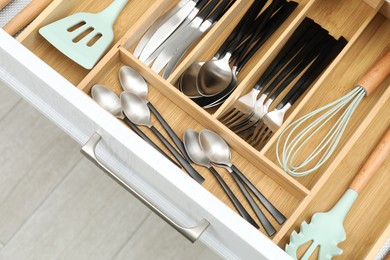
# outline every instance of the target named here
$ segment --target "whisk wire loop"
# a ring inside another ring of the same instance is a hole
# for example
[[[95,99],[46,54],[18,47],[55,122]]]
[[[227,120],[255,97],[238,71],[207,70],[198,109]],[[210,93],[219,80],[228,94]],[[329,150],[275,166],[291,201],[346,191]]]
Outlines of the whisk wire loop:
[[[330,157],[335,150],[355,110],[366,93],[362,87],[358,86],[348,94],[298,119],[285,128],[281,133],[276,144],[276,154],[278,162],[288,174],[299,177],[304,176],[316,170],[324,164]],[[340,117],[327,132],[321,140],[304,160],[298,164],[293,164],[298,156],[302,154],[306,146],[316,134],[320,133],[323,129],[330,121],[334,117],[341,112],[343,111]],[[280,147],[283,137],[285,138],[282,149]],[[308,168],[309,164],[315,162],[314,167]],[[298,130],[308,123],[299,133]]]

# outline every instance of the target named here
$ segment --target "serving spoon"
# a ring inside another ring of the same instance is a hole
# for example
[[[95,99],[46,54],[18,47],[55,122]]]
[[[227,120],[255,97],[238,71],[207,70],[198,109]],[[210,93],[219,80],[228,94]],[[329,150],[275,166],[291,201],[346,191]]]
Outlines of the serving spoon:
[[[188,162],[191,162],[191,160],[187,153],[183,143],[177,135],[166,121],[161,115],[151,102],[147,99],[148,91],[148,85],[144,78],[135,70],[128,66],[122,66],[119,71],[119,77],[120,83],[123,89],[134,94],[146,102],[147,105],[150,110],[156,117],[168,134],[176,146]]]
[[[211,164],[211,162],[202,149],[199,143],[199,136],[198,132],[197,132],[192,129],[187,129],[184,133],[184,145],[188,154],[194,163],[207,168],[213,175],[219,183],[231,201],[242,217],[248,221],[251,224],[258,229],[259,227],[240,202],[223,179]]]
[[[238,176],[245,184],[255,195],[262,204],[273,217],[279,224],[283,224],[287,218],[283,214],[270,203],[264,196],[250,181],[235,165],[231,163],[231,154],[230,149],[228,145],[223,138],[211,130],[205,129],[200,132],[199,137],[200,142],[201,146],[210,160],[218,165],[221,165],[238,175]]]
[[[171,158],[146,135],[134,124],[123,114],[121,104],[119,97],[115,93],[115,92],[101,84],[97,84],[92,87],[91,92],[92,97],[100,106],[113,115],[119,119],[123,120],[126,124],[144,140],[154,148],[157,150],[173,163],[180,168],[182,167]]]
[[[153,125],[150,120],[150,111],[146,103],[141,99],[134,94],[126,91],[121,93],[120,98],[122,108],[127,118],[135,124],[148,127],[160,140],[168,149],[179,162],[188,173],[191,177],[199,183],[203,183],[205,179],[193,168],[190,164],[169,142]]]

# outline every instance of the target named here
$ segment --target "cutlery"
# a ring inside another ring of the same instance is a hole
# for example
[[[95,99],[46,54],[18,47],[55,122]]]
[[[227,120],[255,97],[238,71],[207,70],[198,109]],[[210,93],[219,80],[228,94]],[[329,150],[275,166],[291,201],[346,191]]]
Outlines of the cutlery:
[[[183,167],[192,178],[199,183],[203,183],[205,179],[191,166],[189,162],[185,160],[182,156],[169,142],[152,124],[150,121],[150,111],[148,107],[144,101],[132,93],[128,92],[121,92],[120,98],[123,110],[128,119],[134,123],[134,124],[148,127],[160,140],[168,149]]]
[[[338,41],[332,40],[329,44],[325,45],[319,56],[305,72],[295,85],[291,89],[274,110],[264,115],[261,121],[254,130],[251,138],[247,137],[251,145],[260,149],[266,144],[271,137],[280,127],[283,123],[284,119],[286,113],[322,72],[333,60],[347,44],[347,42],[342,36]],[[277,96],[280,93],[276,93]]]
[[[170,126],[153,105],[152,103],[147,100],[148,91],[148,87],[146,82],[144,78],[136,71],[130,67],[126,66],[122,66],[119,72],[119,78],[122,88],[126,91],[128,91],[136,95],[140,98],[145,101],[151,112],[155,115],[158,120],[162,125],[176,146],[188,162],[191,162],[191,160],[187,153],[183,143]]]
[[[173,33],[186,18],[191,12],[195,7],[198,1],[199,0],[191,0],[185,4],[179,11],[172,16],[164,23],[159,27],[147,43],[143,49],[139,57],[140,61],[145,61],[153,52],[155,50]]]
[[[239,211],[240,215],[256,228],[258,229],[259,227],[257,224],[245,209],[234,194],[226,183],[215,169],[213,168],[209,159],[205,154],[201,147],[199,143],[199,134],[191,129],[187,129],[184,134],[183,138],[185,147],[188,154],[195,163],[202,166],[206,167],[213,175],[224,190],[235,207]]]
[[[248,16],[246,16],[241,24],[238,32],[233,41],[227,49],[226,53],[221,57],[219,59],[215,59],[205,62],[200,69],[197,78],[197,88],[199,93],[203,96],[209,96],[218,94],[221,92],[229,85],[233,78],[233,73],[230,67],[229,63],[233,52],[236,48],[241,42],[242,38],[244,37],[245,29],[254,19],[261,10],[264,5],[264,1],[255,1],[250,8]]]
[[[255,43],[244,57],[238,59],[238,56],[242,56],[239,54],[247,50],[244,48],[238,48],[232,57],[237,56],[232,68],[233,72],[233,79],[229,85],[225,90],[218,94],[214,96],[209,97],[191,98],[194,102],[206,109],[216,106],[222,103],[232,92],[236,88],[237,84],[237,75],[241,70],[257,51],[269,38],[279,27],[287,18],[297,6],[297,3],[293,2],[289,2],[279,9],[277,13],[273,15],[269,22],[270,24],[266,28],[260,39]]]
[[[197,82],[196,82],[200,69],[205,62],[200,61],[194,62],[184,71],[179,80],[179,89],[190,98],[197,98],[202,97],[195,86],[196,86]],[[236,36],[240,30],[244,21],[253,13],[248,11],[243,17],[239,23],[232,32],[227,39],[224,44],[222,44],[219,50],[215,54],[212,60],[218,59],[225,54],[226,50],[231,42],[234,40],[234,36]],[[251,30],[245,28],[245,36],[249,35],[253,29]],[[259,4],[262,1],[258,1]],[[265,1],[264,2],[265,5]]]
[[[325,38],[333,38],[324,30],[318,30],[317,25],[304,32],[306,35],[299,40],[295,37],[300,36],[301,32],[293,35],[279,53],[257,82],[250,92],[240,98],[234,103],[232,108],[221,120],[224,124],[233,129],[244,124],[249,124],[252,122],[256,122],[264,116],[268,112],[268,108],[275,99],[289,84],[294,78],[300,74],[318,54],[321,48],[327,44]],[[273,91],[285,77],[287,79],[277,89],[277,91]],[[265,89],[258,99],[257,96],[263,89]],[[310,29],[315,30],[313,35]],[[270,98],[267,97],[273,92]],[[272,83],[268,85],[269,81]],[[297,43],[292,45],[291,43]]]
[[[26,26],[38,16],[53,0],[32,0],[31,2],[7,23],[3,28],[4,32],[5,31],[12,36],[13,36],[22,29]],[[0,9],[2,9],[1,5]]]
[[[212,96],[220,93],[229,86],[234,77],[232,75],[237,73],[231,69],[229,63],[230,58],[232,54],[236,47],[240,44],[241,40],[244,35],[244,28],[246,27],[247,23],[251,23],[251,14],[244,21],[240,30],[232,44],[229,47],[227,52],[224,57],[217,60],[212,60],[205,63],[201,68],[198,75],[197,80],[197,87],[199,92],[204,96]],[[274,0],[271,4],[259,26],[257,28],[250,40],[245,44],[248,49],[251,46],[257,33],[263,30],[269,19],[276,9],[279,4],[286,0]],[[261,2],[254,2],[254,3],[250,11],[253,14],[258,14],[263,6]],[[260,10],[256,9],[260,6]]]
[[[251,190],[263,205],[276,220],[281,224],[287,219],[278,211],[245,176],[236,166],[231,163],[230,159],[231,155],[229,147],[223,139],[217,134],[208,129],[204,129],[199,133],[199,138],[201,146],[207,157],[215,164],[228,170],[250,204],[256,215],[269,236],[272,236],[276,231],[249,193],[244,186],[242,182]]]
[[[165,47],[156,59],[153,64],[151,68],[156,72],[160,72],[170,61],[175,54],[179,52],[184,52],[191,44],[205,33],[214,23],[221,15],[230,2],[230,0],[223,0],[217,7],[218,1],[213,0],[208,4],[188,26],[181,31],[180,35],[177,35],[171,39],[170,38],[171,43]],[[163,75],[164,78],[167,78],[166,70]],[[170,75],[170,71],[168,74]]]
[[[189,0],[180,0],[179,3],[172,8],[163,15],[158,18],[149,28],[138,43],[133,53],[133,55],[137,58],[139,58],[139,56],[147,43],[148,43],[150,39],[158,29],[159,28],[169,19],[181,9]]]
[[[122,111],[121,103],[119,97],[115,93],[115,92],[100,84],[97,84],[92,87],[91,92],[92,97],[100,106],[119,119],[123,119],[125,123],[129,125],[131,129],[135,132],[144,140],[157,150],[177,166],[180,168],[182,167],[173,160],[163,151],[151,140],[134,124],[129,120],[125,116]]]
[[[321,167],[331,156],[343,134],[351,117],[364,97],[370,95],[390,74],[390,50],[358,81],[357,85],[351,92],[327,105],[323,106],[308,114],[298,119],[289,125],[283,130],[278,139],[276,153],[279,163],[288,174],[298,177],[306,175]],[[337,117],[337,122],[329,126],[329,130],[321,131],[330,119]],[[297,155],[305,154],[304,150],[310,154],[304,158],[301,162],[297,163],[296,160]],[[318,144],[318,134],[325,134]],[[314,143],[315,145],[314,149],[305,147],[309,142],[311,148]],[[281,151],[279,148],[281,141],[285,137]],[[312,143],[312,137],[317,139]],[[298,127],[303,124],[306,127]],[[313,165],[309,167],[309,163]]]
[[[359,194],[368,183],[375,173],[387,158],[390,152],[390,127],[386,132],[351,183],[348,189],[330,211],[323,213],[315,213],[312,218],[310,225],[304,221],[301,225],[300,232],[293,231],[290,237],[290,243],[286,245],[285,250],[293,259],[297,259],[297,252],[299,247],[307,243],[312,241],[311,245],[304,254],[301,259],[308,259],[319,245],[318,259],[322,260],[327,259],[331,259],[332,257],[341,255],[343,251],[336,245],[346,239],[346,234],[343,225],[344,219],[355,202]]]
[[[183,29],[185,29],[193,20],[198,14],[201,9],[203,9],[206,4],[208,4],[209,0],[200,0],[195,7],[191,12],[175,31],[160,45],[159,45],[157,49],[153,51],[153,53],[145,60],[141,60],[145,65],[150,66],[152,63],[159,55],[165,47],[171,44],[172,44],[172,38],[176,37],[176,36],[181,34]]]

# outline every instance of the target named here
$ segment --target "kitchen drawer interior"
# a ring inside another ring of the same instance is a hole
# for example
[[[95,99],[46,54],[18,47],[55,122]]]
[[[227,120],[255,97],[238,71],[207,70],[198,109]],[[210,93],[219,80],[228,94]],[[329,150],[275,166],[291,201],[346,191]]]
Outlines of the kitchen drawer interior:
[[[197,131],[207,128],[219,133],[222,133],[215,125],[212,118],[206,113],[198,113],[202,110],[197,110],[184,104],[188,102],[184,96],[172,86],[166,83],[158,76],[153,73],[145,72],[144,66],[124,49],[122,48],[111,57],[108,65],[103,67],[100,72],[93,77],[83,90],[88,95],[93,85],[100,84],[105,86],[113,90],[118,95],[123,91],[118,78],[119,70],[122,66],[126,65],[137,70],[145,79],[150,84],[148,98],[151,102],[167,121],[178,135],[181,138],[187,128],[191,128]],[[232,149],[232,161],[277,208],[284,208],[282,213],[287,216],[291,216],[299,204],[304,195],[296,196],[299,191],[293,191],[297,189],[292,183],[280,185],[274,177],[275,173],[268,172],[266,173],[240,154],[233,143],[227,137],[226,141]],[[202,185],[205,188],[234,210],[234,207],[217,182],[207,169],[199,166],[194,166],[206,180]],[[241,202],[245,200],[230,175],[225,170],[216,168],[218,170]],[[144,127],[140,128],[157,144],[168,153],[168,152],[150,130]],[[152,115],[152,123],[160,132],[164,133],[164,129]],[[249,204],[243,203],[244,207],[251,213]],[[276,221],[271,223],[278,229],[280,228]],[[269,220],[273,219],[268,214]]]
[[[325,1],[317,1],[312,4],[305,14],[305,16],[309,17],[328,31],[336,39],[343,35],[349,42],[354,36],[360,35],[360,29],[365,26],[371,17],[375,14],[375,10],[363,1],[354,1],[352,9],[351,1],[337,1],[327,0]],[[284,38],[276,42],[264,56],[255,66],[247,76],[243,79],[241,83],[219,109],[219,110],[214,113],[219,118],[225,113],[230,110],[235,101],[241,96],[249,92],[274,58],[287,40],[292,31],[297,27],[301,20],[297,20],[295,25],[290,27],[290,33],[286,32],[282,37]],[[282,93],[269,109],[272,110],[284,95]],[[289,111],[293,111],[299,103],[299,99],[295,104]],[[287,88],[284,93],[288,91]]]
[[[19,41],[30,50],[49,65],[75,85],[79,84],[82,80],[90,71],[85,69],[71,60],[56,49],[41,36],[38,31],[43,26],[72,14],[80,12],[87,12],[96,13],[101,11],[111,3],[111,1],[98,1],[88,0],[82,1],[72,0],[66,1],[61,0],[53,2],[31,26],[18,37]],[[134,24],[142,18],[145,13],[148,14],[151,10],[158,13],[157,5],[167,8],[175,2],[171,1],[161,1],[146,0],[142,1],[129,1],[120,14],[114,25],[114,37],[113,46],[117,43]]]
[[[339,196],[351,179],[369,151],[360,138],[360,132],[362,140],[370,140],[370,145],[374,145],[390,122],[386,108],[389,104],[390,93],[388,80],[374,93],[362,101],[350,122],[342,139],[331,160],[320,168],[317,172],[302,178],[293,178],[280,168],[275,155],[275,147],[279,133],[292,121],[352,90],[356,81],[390,44],[388,33],[390,29],[390,21],[379,14],[375,16],[382,1],[371,0],[371,6],[362,0],[295,0],[299,5],[288,19],[251,60],[239,76],[240,83],[232,94],[219,108],[207,111],[198,106],[177,89],[176,83],[181,74],[192,62],[211,58],[247,9],[252,1],[248,0],[238,0],[228,11],[187,54],[169,78],[165,80],[133,56],[132,52],[139,40],[151,24],[163,13],[179,1],[174,0],[144,1],[129,1],[114,26],[115,36],[113,47],[91,71],[86,70],[63,55],[42,38],[38,32],[39,28],[67,15],[81,11],[98,12],[112,1],[104,1],[104,6],[96,1],[55,0],[27,30],[19,36],[20,42],[89,96],[93,84],[102,84],[113,90],[118,94],[122,91],[118,78],[118,71],[122,65],[130,66],[139,72],[149,84],[149,99],[181,138],[186,128],[192,128],[198,131],[204,128],[210,129],[221,135],[232,149],[232,160],[270,201],[288,218],[282,227],[265,211],[265,213],[278,232],[272,239],[283,248],[292,229],[296,229],[302,220],[306,220],[313,212],[328,208]],[[336,38],[343,36],[350,42],[311,88],[293,107],[286,116],[287,120],[262,150],[258,151],[251,146],[219,121],[220,116],[231,108],[235,100],[250,90],[283,46],[304,17],[309,17],[326,29]],[[386,226],[389,216],[380,217],[380,211],[389,201],[389,197],[375,203],[375,197],[385,197],[386,185],[389,181],[383,172],[390,167],[387,162],[364,193],[364,199],[359,203],[364,210],[357,206],[351,214],[352,222],[347,225],[348,233],[358,228],[352,235],[352,242],[348,241],[342,248],[349,253],[358,248],[361,256],[365,255],[368,249],[363,245],[373,243],[375,239]],[[234,210],[234,206],[208,171],[204,168],[194,166],[207,181],[201,185]],[[224,169],[217,169],[255,220],[254,214],[231,178]],[[143,131],[164,150],[163,145],[152,135],[150,130],[142,127]],[[364,222],[369,224],[359,227],[359,219],[366,211],[371,213]],[[152,122],[160,132],[164,131],[152,116]],[[347,155],[347,161],[342,159]]]
[[[364,259],[371,247],[389,226],[390,212],[388,208],[390,201],[390,197],[388,193],[390,181],[390,176],[388,171],[390,168],[390,160],[387,160],[376,172],[373,178],[368,185],[359,195],[358,199],[346,217],[344,223],[347,239],[339,245],[344,251],[341,258],[350,259],[348,256],[353,256],[353,259]],[[390,124],[390,118],[388,115],[388,108],[390,104],[390,99],[387,99],[370,125],[364,130],[359,142],[355,143],[348,154],[338,166],[333,169],[333,178],[324,184],[292,227],[288,230],[287,235],[280,241],[279,245],[283,248],[288,243],[289,235],[294,230],[299,231],[300,225],[303,221],[309,222],[314,213],[328,211],[335,204],[346,189],[368,156],[387,129]]]
[[[390,21],[379,14],[375,18],[347,51],[321,82],[314,87],[302,106],[296,111],[291,119],[286,122],[290,122],[303,116],[314,110],[331,102],[341,97],[352,90],[358,80],[369,68],[390,46],[390,39],[387,34],[390,30]],[[375,107],[384,105],[378,102],[389,97],[389,89],[390,79],[386,79],[370,96],[363,98],[352,117],[334,154],[336,155],[343,147],[359,125],[363,123],[365,118],[370,115],[371,111],[375,111]],[[299,182],[305,185],[308,189],[312,189],[332,162],[331,159],[315,172],[304,177],[298,178]],[[273,140],[270,140],[269,144],[264,150],[266,157],[270,158],[273,162],[277,163],[276,154],[275,150],[277,141],[278,133],[276,133]],[[329,126],[333,125],[339,117],[337,116],[328,121]],[[318,135],[317,139],[313,139],[313,143],[317,143],[324,136]],[[303,153],[296,159],[299,160],[308,154]]]
[[[195,61],[207,61],[211,59],[233,30],[237,25],[243,14],[248,8],[252,1],[247,1],[248,3],[238,16],[236,15],[226,16],[224,20],[221,20],[219,24],[212,28],[208,34],[199,42],[195,48],[187,52],[187,56],[182,59],[182,63],[178,65],[175,71],[171,75],[168,80],[174,85],[176,85],[179,78],[186,68]],[[268,40],[264,44],[249,61],[240,72],[237,76],[238,78],[238,82],[241,82],[253,69],[257,65],[261,59],[287,29],[296,19],[300,19],[309,7],[313,4],[314,0],[296,0],[297,6],[291,14]]]

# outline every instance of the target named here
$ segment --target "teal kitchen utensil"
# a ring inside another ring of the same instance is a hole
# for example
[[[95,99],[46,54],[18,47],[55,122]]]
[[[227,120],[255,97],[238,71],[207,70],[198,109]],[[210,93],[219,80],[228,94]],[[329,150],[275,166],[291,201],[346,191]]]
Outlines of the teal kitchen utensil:
[[[86,69],[92,69],[101,58],[112,43],[114,38],[113,26],[118,16],[129,0],[115,0],[111,5],[99,13],[95,14],[87,13],[83,12],[74,14],[45,26],[40,29],[39,33],[56,48],[68,57]]]
[[[325,213],[314,213],[310,225],[305,222],[301,223],[300,233],[293,231],[290,237],[290,243],[286,245],[285,251],[296,260],[297,258],[297,252],[299,247],[311,241],[312,243],[301,259],[309,259],[309,257],[315,250],[318,245],[319,249],[318,260],[330,259],[334,256],[341,255],[343,251],[336,245],[346,239],[346,235],[343,226],[344,219],[357,198],[358,194],[366,185],[370,179],[388,156],[390,152],[390,128],[389,128],[380,141],[350,185],[348,189],[337,203],[331,210]]]

